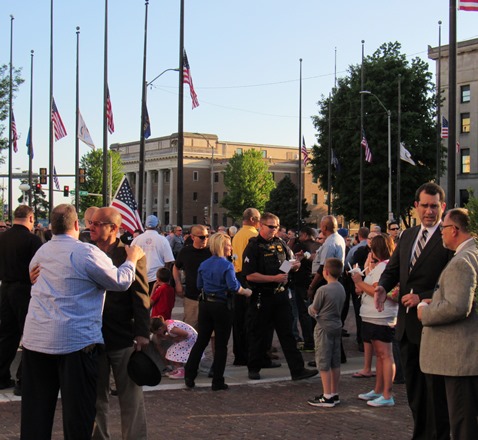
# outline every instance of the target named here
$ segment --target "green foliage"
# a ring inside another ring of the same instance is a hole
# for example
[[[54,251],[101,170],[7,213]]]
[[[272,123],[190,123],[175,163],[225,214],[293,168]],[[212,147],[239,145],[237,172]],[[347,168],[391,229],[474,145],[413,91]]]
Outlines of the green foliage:
[[[471,231],[475,236],[475,237],[478,236],[478,200],[474,195],[473,190],[469,189],[469,200],[465,207],[469,211]]]
[[[401,46],[397,42],[383,44],[375,53],[364,60],[364,89],[376,95],[391,112],[392,154],[392,209],[396,210],[396,188],[398,136],[398,81],[401,80],[401,139],[411,154],[417,166],[401,161],[400,214],[404,219],[412,208],[414,191],[423,183],[434,179],[436,170],[436,147],[435,96],[428,65],[417,57],[410,62],[400,52]],[[333,208],[335,213],[343,215],[348,219],[358,221],[359,213],[360,152],[361,147],[360,118],[361,65],[349,66],[348,75],[340,80],[332,95],[319,101],[319,115],[312,118],[318,133],[319,144],[313,147],[312,173],[318,178],[323,189],[327,191],[327,155],[329,143],[329,102],[331,101],[332,118],[331,122],[332,146],[340,164],[340,172],[332,166]],[[387,217],[388,185],[388,135],[387,114],[374,96],[364,95],[364,131],[373,156],[373,163],[367,163],[363,153],[363,222],[383,222]],[[445,163],[442,157],[442,171]]]
[[[10,84],[9,65],[2,65],[0,68],[0,165],[5,160],[2,154],[2,150],[8,148],[8,128],[7,130],[9,111],[9,90]],[[21,68],[17,69],[13,69],[13,84],[12,82],[13,93],[17,92],[19,86],[25,81],[21,77]],[[7,126],[1,122],[8,120],[7,121]],[[3,137],[5,132],[6,138]]]
[[[260,151],[251,149],[241,154],[236,154],[230,159],[225,171],[224,178],[225,185],[228,191],[221,204],[224,208],[228,210],[228,216],[236,220],[242,218],[243,211],[249,207],[253,207],[262,212],[269,198],[270,192],[275,186],[272,175],[268,170],[268,165],[263,159]]]
[[[280,219],[281,226],[285,226],[287,228],[298,228],[298,215],[297,211],[298,201],[298,188],[291,180],[289,176],[285,176],[278,184],[276,188],[271,191],[270,195],[270,199],[266,204],[265,211],[271,212],[278,216]],[[308,203],[303,198],[301,211],[302,219],[306,218],[310,215],[310,211],[307,210]]]
[[[39,183],[39,178],[33,178],[32,181],[31,196],[32,194],[32,203],[28,204],[33,208],[35,217],[36,220],[41,219],[49,219],[49,203],[46,199],[48,195],[42,189],[40,193],[36,193],[35,190],[36,184]],[[17,199],[19,204],[23,203],[23,194]],[[29,183],[27,179],[20,179],[20,183]],[[27,174],[27,171],[23,171],[23,173]]]
[[[80,167],[85,169],[86,176],[85,183],[80,184],[80,190],[98,194],[102,194],[103,176],[103,154],[102,150],[92,150],[81,158],[80,163]],[[120,154],[115,151],[108,151],[108,173],[110,173],[110,164],[112,158],[112,189],[111,194],[114,195],[123,177],[123,169]],[[79,205],[81,214],[89,207],[94,206],[103,207],[103,202],[102,197],[92,196],[80,197]]]

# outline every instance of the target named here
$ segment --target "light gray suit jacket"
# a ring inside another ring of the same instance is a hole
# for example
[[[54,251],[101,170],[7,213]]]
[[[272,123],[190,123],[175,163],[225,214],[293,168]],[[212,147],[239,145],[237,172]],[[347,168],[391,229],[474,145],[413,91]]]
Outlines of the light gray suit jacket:
[[[476,243],[472,240],[466,244],[450,261],[441,274],[430,306],[422,308],[422,321],[423,327],[420,351],[420,366],[422,371],[426,373],[449,376],[478,376],[478,310],[476,293],[478,272],[478,249]]]

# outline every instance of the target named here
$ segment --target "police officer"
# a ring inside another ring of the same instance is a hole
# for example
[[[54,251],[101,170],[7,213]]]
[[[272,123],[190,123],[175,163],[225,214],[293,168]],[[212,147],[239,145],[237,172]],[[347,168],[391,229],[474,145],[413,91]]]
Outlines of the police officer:
[[[319,372],[315,369],[305,369],[301,352],[297,349],[295,339],[292,332],[292,314],[289,302],[287,285],[288,275],[281,267],[285,261],[291,259],[292,254],[285,242],[276,236],[280,226],[279,218],[275,215],[270,213],[265,213],[261,216],[259,234],[256,238],[251,238],[243,254],[243,273],[253,292],[248,309],[249,336],[248,375],[250,380],[260,380],[260,369],[268,364],[266,355],[270,331],[275,329],[288,364],[293,381],[312,377]],[[296,271],[300,266],[299,262],[291,262],[291,270]]]

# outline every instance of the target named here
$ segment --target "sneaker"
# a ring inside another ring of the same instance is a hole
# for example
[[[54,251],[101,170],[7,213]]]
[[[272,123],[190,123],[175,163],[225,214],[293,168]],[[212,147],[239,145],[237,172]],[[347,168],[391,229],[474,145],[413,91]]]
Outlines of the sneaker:
[[[360,394],[359,393],[358,398],[362,400],[368,401],[376,399],[383,396],[382,395],[382,394],[375,393],[374,390],[369,391],[371,392]]]
[[[336,396],[329,398],[327,398],[323,395],[319,396],[317,396],[312,399],[309,399],[307,402],[309,405],[317,407],[325,407],[330,408],[335,406],[336,402],[334,398]]]
[[[174,372],[170,373],[169,376],[170,379],[181,379],[181,380],[185,378],[185,375],[184,368],[179,368]]]
[[[368,400],[367,405],[374,407],[387,407],[392,406],[396,405],[395,404],[393,396],[388,399],[386,399],[382,396],[379,397],[373,400]]]
[[[342,403],[340,401],[339,395],[337,394],[332,397],[332,398],[334,401],[335,405]]]

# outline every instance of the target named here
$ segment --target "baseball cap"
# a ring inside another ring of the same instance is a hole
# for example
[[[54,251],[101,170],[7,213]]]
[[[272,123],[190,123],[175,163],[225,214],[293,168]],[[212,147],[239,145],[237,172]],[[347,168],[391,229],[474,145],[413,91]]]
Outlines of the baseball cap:
[[[151,215],[146,218],[145,226],[148,228],[154,228],[158,226],[159,222],[158,218],[154,215]]]

